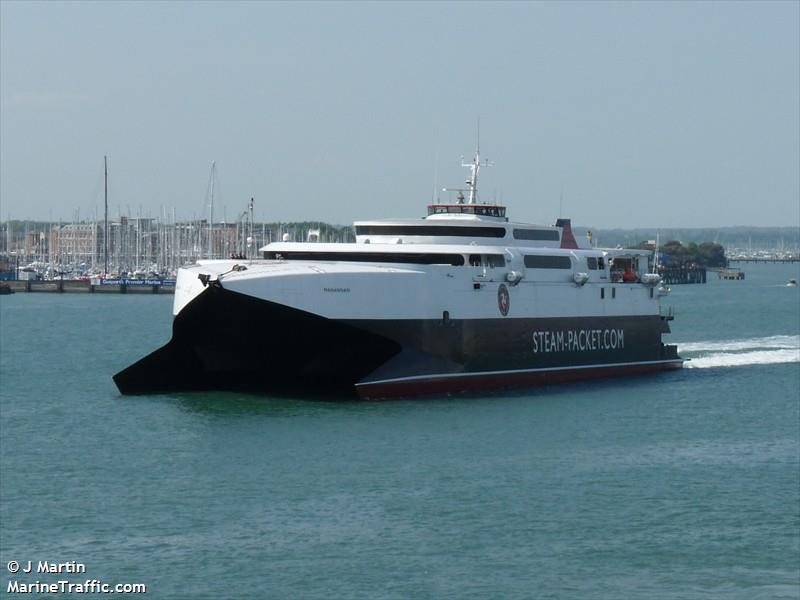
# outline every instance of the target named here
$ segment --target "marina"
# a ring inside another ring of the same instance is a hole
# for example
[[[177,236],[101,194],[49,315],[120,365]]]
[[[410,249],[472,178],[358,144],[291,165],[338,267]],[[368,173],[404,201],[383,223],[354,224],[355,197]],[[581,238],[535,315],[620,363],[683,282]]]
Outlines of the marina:
[[[143,217],[138,219],[121,216],[108,224],[108,256],[107,279],[174,279],[178,268],[203,260],[227,259],[231,257],[256,257],[258,247],[277,240],[315,241],[332,243],[355,241],[351,228],[320,223],[234,223],[216,222],[210,225],[204,220],[185,222]],[[75,280],[106,277],[104,227],[102,222],[80,222],[63,224],[6,222],[0,229],[0,280]]]

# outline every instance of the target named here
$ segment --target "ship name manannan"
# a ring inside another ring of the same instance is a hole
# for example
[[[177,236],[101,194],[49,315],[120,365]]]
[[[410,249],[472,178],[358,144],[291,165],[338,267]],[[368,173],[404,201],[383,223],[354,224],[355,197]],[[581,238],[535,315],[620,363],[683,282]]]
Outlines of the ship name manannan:
[[[324,292],[344,293],[348,293],[350,292],[350,288],[344,287],[325,287],[323,288]]]
[[[618,350],[624,348],[624,329],[582,329],[578,330],[534,331],[532,335],[532,348],[534,353],[564,352]]]

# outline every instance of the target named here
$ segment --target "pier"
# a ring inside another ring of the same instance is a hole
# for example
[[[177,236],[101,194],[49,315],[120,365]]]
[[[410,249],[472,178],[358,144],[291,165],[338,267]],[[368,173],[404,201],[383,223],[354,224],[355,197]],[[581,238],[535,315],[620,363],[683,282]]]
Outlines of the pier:
[[[745,274],[743,271],[736,269],[723,269],[718,271],[718,278],[726,280],[745,280]]]
[[[727,259],[729,264],[738,263],[791,263],[800,262],[800,256],[794,255],[795,256],[783,257],[751,257],[731,258]]]
[[[683,284],[696,284],[700,283],[705,284],[707,278],[706,273],[706,269],[702,267],[669,266],[658,269],[664,283],[668,285]]]

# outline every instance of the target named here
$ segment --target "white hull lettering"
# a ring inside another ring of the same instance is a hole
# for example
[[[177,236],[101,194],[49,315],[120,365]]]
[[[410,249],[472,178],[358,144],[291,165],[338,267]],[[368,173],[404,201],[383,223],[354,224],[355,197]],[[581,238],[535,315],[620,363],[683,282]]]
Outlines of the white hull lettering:
[[[532,335],[532,349],[534,353],[567,352],[585,352],[624,349],[624,329],[582,329],[578,330],[534,331]]]

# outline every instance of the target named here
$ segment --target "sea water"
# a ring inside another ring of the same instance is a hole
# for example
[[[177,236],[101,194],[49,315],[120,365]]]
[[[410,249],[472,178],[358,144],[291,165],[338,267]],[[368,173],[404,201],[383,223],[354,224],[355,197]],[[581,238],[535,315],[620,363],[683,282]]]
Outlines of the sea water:
[[[0,298],[0,586],[53,582],[144,583],[152,598],[558,598],[761,599],[800,598],[800,289],[785,286],[790,277],[798,278],[798,265],[745,265],[745,281],[719,281],[712,273],[707,285],[675,286],[664,301],[676,311],[669,339],[690,362],[678,372],[496,394],[378,402],[317,402],[222,393],[121,397],[111,375],[169,339],[171,296],[18,294]],[[83,565],[79,573],[37,573],[38,561]]]

